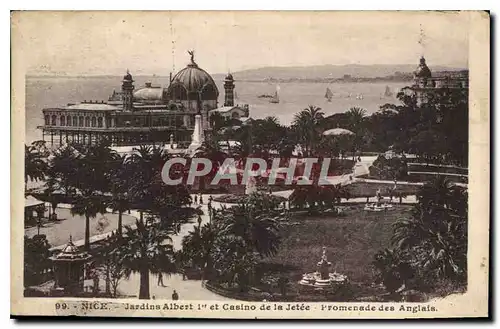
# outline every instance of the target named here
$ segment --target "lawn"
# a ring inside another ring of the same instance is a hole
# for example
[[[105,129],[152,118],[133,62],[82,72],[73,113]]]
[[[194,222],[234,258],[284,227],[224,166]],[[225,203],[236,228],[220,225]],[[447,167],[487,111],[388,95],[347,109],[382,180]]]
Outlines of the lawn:
[[[368,287],[374,282],[374,271],[371,265],[374,255],[381,249],[390,247],[390,238],[392,234],[392,225],[399,217],[408,216],[412,207],[405,205],[395,205],[395,209],[385,212],[365,212],[362,206],[345,207],[345,217],[301,217],[297,216],[291,219],[291,224],[284,225],[281,229],[282,242],[277,254],[266,259],[265,262],[283,266],[275,266],[284,269],[285,275],[289,277],[293,290],[298,290],[298,282],[301,278],[303,273],[316,271],[316,263],[320,260],[323,246],[327,248],[328,259],[332,264],[332,270],[347,275],[351,283]]]

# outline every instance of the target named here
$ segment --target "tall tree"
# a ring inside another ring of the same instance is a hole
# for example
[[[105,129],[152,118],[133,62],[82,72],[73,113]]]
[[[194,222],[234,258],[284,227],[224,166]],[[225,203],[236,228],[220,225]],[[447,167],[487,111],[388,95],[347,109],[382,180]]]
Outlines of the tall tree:
[[[131,169],[129,165],[126,161],[126,156],[123,157],[117,161],[113,169],[111,179],[110,177],[110,182],[111,200],[109,206],[114,211],[118,212],[118,224],[117,228],[118,236],[122,237],[123,233],[122,228],[122,221],[123,213],[131,209],[131,203],[128,191],[130,184],[128,179],[131,175],[130,169]]]
[[[321,135],[321,124],[324,118],[324,114],[320,108],[312,105],[295,115],[292,125],[298,137],[298,142],[305,147],[305,151],[306,155],[314,153],[315,146]]]
[[[99,213],[103,214],[106,213],[106,203],[101,196],[92,191],[84,190],[80,196],[80,194],[75,196],[74,201],[72,205],[71,212],[72,215],[80,215],[85,217],[85,249],[90,252],[90,218],[95,218]]]
[[[43,156],[34,145],[29,146],[25,145],[25,191],[26,189],[28,180],[34,181],[43,180],[48,169],[47,163],[43,160]]]
[[[152,220],[142,221],[136,219],[136,230],[126,225],[125,230],[125,239],[121,239],[122,243],[119,248],[120,254],[122,257],[122,263],[130,272],[139,273],[140,277],[139,299],[150,299],[150,288],[149,277],[150,273],[161,273],[170,274],[175,272],[175,258],[171,239],[169,235],[171,232],[159,228],[157,224]]]

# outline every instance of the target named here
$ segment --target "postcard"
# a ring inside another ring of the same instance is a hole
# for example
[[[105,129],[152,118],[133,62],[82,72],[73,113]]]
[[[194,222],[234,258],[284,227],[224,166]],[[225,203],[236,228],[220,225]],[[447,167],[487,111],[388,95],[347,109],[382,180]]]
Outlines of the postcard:
[[[490,74],[490,15],[482,11],[295,11],[69,11],[14,11],[11,15],[12,144],[11,165],[11,315],[192,318],[371,319],[488,317],[489,248]]]

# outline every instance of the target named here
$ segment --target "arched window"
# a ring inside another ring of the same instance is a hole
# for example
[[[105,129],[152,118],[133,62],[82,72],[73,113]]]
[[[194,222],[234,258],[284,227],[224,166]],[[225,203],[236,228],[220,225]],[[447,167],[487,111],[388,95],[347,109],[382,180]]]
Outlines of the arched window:
[[[73,116],[72,121],[72,125],[76,127],[77,125],[78,127],[78,118],[77,116]],[[82,124],[83,126],[83,121]]]
[[[81,116],[79,118],[79,124],[77,124],[81,127],[85,126],[84,125],[84,118],[85,117]]]
[[[97,121],[98,123],[98,127],[103,127],[103,119],[102,117],[98,117]]]
[[[85,127],[90,127],[90,117],[86,116],[88,117],[85,117]]]
[[[96,117],[93,116],[92,119],[92,127],[96,127],[96,120],[97,122]]]
[[[201,99],[204,100],[216,100],[217,98],[217,92],[213,85],[211,84],[207,84],[203,89],[201,95]]]
[[[46,115],[44,116],[45,120],[45,124],[46,126],[50,125],[50,119],[49,115]]]
[[[60,124],[61,126],[65,126],[65,117],[63,114],[60,118]]]
[[[67,116],[67,126],[71,126],[72,125],[72,121],[71,116]]]
[[[52,120],[51,125],[55,125],[53,126],[57,125],[57,119],[56,115],[52,115],[51,122]]]
[[[181,84],[175,84],[170,88],[169,92],[171,99],[176,100],[187,100],[187,92],[185,87]]]

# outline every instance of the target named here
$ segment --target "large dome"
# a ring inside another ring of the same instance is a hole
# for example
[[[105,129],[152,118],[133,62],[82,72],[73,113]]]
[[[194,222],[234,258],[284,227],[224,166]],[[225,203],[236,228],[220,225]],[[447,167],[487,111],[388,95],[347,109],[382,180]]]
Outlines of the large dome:
[[[187,65],[187,67],[178,72],[173,78],[168,90],[169,98],[175,100],[190,100],[197,99],[200,95],[202,100],[217,100],[219,94],[218,89],[212,77],[195,63],[192,54],[191,63]]]
[[[426,64],[425,58],[423,57],[421,57],[419,66],[418,67],[415,72],[415,76],[419,78],[431,78],[432,75],[430,70]]]

